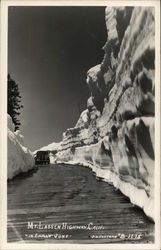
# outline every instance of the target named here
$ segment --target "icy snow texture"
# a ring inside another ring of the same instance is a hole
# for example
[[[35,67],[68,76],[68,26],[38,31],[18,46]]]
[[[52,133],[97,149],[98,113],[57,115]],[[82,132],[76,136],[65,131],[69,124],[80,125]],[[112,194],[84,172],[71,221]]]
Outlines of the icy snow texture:
[[[30,150],[23,145],[24,143],[24,139],[22,135],[21,136],[20,131],[18,131],[14,132],[14,125],[10,116],[8,115],[8,159],[8,167],[7,178],[10,179],[11,179],[18,174],[22,172],[26,172],[34,167],[34,159],[33,155]]]
[[[122,193],[126,195],[130,198],[131,202],[141,207],[150,218],[154,219],[154,157],[154,132],[155,110],[154,106],[155,78],[155,35],[154,8],[148,7],[107,7],[105,13],[105,18],[107,29],[107,41],[104,47],[105,54],[102,63],[91,68],[87,73],[87,84],[91,92],[91,96],[87,102],[87,109],[81,115],[75,127],[68,129],[63,135],[63,139],[60,149],[57,154],[57,161],[76,162],[81,164],[90,166],[96,175],[111,183],[116,187],[120,189]]]

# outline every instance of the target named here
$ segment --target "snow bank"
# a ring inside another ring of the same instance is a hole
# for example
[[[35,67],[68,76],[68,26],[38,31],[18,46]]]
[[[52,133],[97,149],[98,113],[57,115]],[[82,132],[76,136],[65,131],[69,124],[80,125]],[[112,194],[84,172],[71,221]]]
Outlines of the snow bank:
[[[38,149],[33,152],[33,154],[36,154],[37,151],[42,151],[40,150],[45,151],[57,151],[59,148],[61,143],[59,141],[58,143],[54,142],[50,144],[42,147],[43,148]]]
[[[60,149],[56,155],[57,161],[61,161],[89,166],[98,176],[112,184],[124,194],[129,197],[132,203],[141,207],[150,218],[154,218],[154,196],[155,152],[154,144],[155,126],[155,49],[155,21],[154,8],[148,7],[107,7],[105,11],[105,19],[107,31],[107,41],[103,48],[105,53],[102,63],[91,68],[87,73],[87,84],[90,90],[91,94],[87,102],[87,110],[83,111],[75,127],[67,129],[63,134],[63,138]]]
[[[131,184],[120,179],[120,177],[115,173],[109,170],[105,169],[101,169],[82,159],[77,157],[77,159],[71,160],[66,162],[58,160],[57,163],[64,163],[67,165],[77,165],[81,166],[88,167],[90,168],[97,178],[101,178],[103,181],[107,182],[112,185],[116,188],[120,190],[125,196],[129,197],[130,200],[132,204],[134,204],[142,209],[147,216],[148,216],[153,222],[155,217],[154,212],[154,199],[153,197],[149,197],[145,191],[145,190],[139,188]]]
[[[55,164],[56,162],[56,158],[54,154],[50,152],[49,155],[50,160],[50,164]]]
[[[7,178],[10,179],[22,172],[26,172],[34,167],[34,159],[33,155],[30,150],[23,145],[24,142],[23,137],[20,133],[20,131],[18,131],[14,132],[14,125],[10,116],[8,114],[8,167]]]

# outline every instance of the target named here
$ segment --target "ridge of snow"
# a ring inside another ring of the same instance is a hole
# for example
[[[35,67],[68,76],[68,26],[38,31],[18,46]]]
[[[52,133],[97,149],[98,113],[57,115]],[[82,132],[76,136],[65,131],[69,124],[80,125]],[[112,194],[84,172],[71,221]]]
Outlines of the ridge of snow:
[[[47,151],[53,151],[58,150],[59,146],[60,148],[61,142],[53,142],[49,144],[45,146],[44,146],[41,148],[34,151],[33,154],[36,154],[37,151],[42,151],[40,150]]]

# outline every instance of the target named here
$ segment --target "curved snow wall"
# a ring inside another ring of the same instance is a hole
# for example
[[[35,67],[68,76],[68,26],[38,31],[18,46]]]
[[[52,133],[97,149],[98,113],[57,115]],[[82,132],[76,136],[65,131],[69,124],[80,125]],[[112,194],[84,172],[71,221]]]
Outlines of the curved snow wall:
[[[107,29],[107,41],[104,47],[105,54],[102,63],[94,67],[87,72],[87,83],[92,95],[87,102],[87,109],[81,115],[75,127],[69,129],[63,134],[63,138],[59,152],[57,154],[57,160],[66,161],[74,161],[91,167],[98,176],[111,183],[122,191],[126,195],[130,198],[131,202],[141,207],[150,218],[154,219],[154,150],[154,142],[155,90],[155,30],[154,9],[150,7],[107,7],[105,11],[105,18]]]
[[[24,146],[24,138],[20,133],[20,131],[18,131],[14,132],[14,125],[12,121],[12,118],[8,115],[7,114],[8,124],[7,138],[8,146],[8,150],[7,175],[7,179],[11,179],[15,176],[23,172],[27,172],[29,170],[33,168],[35,163],[33,154],[32,153],[29,149]]]

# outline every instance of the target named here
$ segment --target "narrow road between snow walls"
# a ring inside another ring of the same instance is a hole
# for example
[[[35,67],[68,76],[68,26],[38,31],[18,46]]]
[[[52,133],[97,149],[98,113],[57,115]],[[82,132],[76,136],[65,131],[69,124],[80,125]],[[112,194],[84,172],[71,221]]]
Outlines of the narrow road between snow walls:
[[[31,170],[27,173],[18,176],[8,182],[8,242],[22,242],[29,243],[33,242],[60,243],[113,243],[150,243],[154,242],[154,224],[147,217],[141,209],[131,204],[129,200],[111,185],[96,178],[88,168],[76,165],[55,164],[55,165],[43,165]]]

